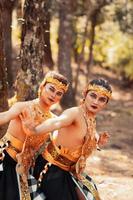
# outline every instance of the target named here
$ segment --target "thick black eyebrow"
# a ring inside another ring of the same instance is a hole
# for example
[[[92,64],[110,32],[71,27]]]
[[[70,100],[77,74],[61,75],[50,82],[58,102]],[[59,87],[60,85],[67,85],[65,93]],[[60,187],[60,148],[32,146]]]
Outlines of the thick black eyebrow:
[[[104,99],[106,101],[109,99],[105,96],[106,97],[99,97],[99,99]]]
[[[89,92],[92,94],[98,95],[94,92],[92,91]]]
[[[108,98],[107,97],[103,95],[104,96],[98,97],[100,98],[104,98],[108,100]],[[94,92],[96,91],[91,91],[90,90],[91,94],[98,95]]]
[[[63,91],[57,91],[57,93],[63,94]]]
[[[51,85],[49,87],[53,89],[55,89],[55,87]]]
[[[98,98],[107,99],[107,97],[105,96],[102,97],[100,97]]]
[[[49,87],[56,90],[56,88],[54,86],[50,85]],[[63,91],[58,90],[56,91],[63,94]]]

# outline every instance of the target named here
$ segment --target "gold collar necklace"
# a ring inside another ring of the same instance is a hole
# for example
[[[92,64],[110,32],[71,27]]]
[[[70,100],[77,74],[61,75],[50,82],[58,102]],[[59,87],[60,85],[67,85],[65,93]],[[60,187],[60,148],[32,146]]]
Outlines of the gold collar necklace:
[[[81,108],[85,121],[87,128],[87,132],[84,139],[84,144],[82,150],[82,154],[85,154],[83,155],[87,154],[88,150],[92,148],[93,149],[95,145],[93,141],[95,140],[96,125],[96,121],[94,116],[89,116],[89,113],[87,113],[85,108],[83,107],[85,106],[81,106]],[[90,141],[92,141],[92,145],[91,143]]]

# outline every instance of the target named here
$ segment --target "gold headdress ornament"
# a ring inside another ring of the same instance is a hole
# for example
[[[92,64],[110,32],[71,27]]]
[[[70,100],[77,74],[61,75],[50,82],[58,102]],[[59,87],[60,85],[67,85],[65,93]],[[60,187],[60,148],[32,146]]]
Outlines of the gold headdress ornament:
[[[57,88],[60,89],[64,90],[66,92],[68,90],[69,84],[66,85],[64,84],[60,81],[55,78],[51,77],[48,77],[44,79],[42,83],[44,85],[46,83],[51,83],[55,85],[56,85]]]
[[[104,87],[94,84],[93,85],[89,84],[87,87],[87,91],[92,90],[97,92],[101,94],[101,95],[105,95],[106,96],[110,99],[112,95],[112,93]]]

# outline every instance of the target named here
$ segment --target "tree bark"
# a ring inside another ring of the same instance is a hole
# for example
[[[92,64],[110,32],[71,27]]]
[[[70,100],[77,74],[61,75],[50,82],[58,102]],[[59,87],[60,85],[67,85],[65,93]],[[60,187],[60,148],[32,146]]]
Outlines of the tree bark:
[[[89,55],[89,56],[86,67],[87,69],[87,84],[88,82],[90,68],[93,63],[93,49],[95,38],[95,31],[96,23],[96,19],[94,16],[94,18],[91,22],[90,38]]]
[[[50,28],[51,12],[51,0],[46,0],[46,2],[44,8],[45,23],[44,24],[44,39],[45,43],[44,50],[44,65],[48,67],[48,68],[52,70],[54,65],[53,59],[52,58],[52,54],[50,40]]]
[[[59,5],[59,43],[58,60],[58,64],[59,72],[67,77],[70,82],[70,86],[68,91],[66,95],[64,97],[61,103],[64,108],[73,106],[74,104],[75,106],[75,99],[74,92],[72,87],[72,83],[73,77],[72,77],[71,58],[72,40],[73,33],[72,35],[72,4],[71,0],[66,0],[68,1],[62,0],[60,0]]]
[[[3,14],[2,16],[3,10],[3,6],[1,1],[0,3],[0,112],[7,110],[8,106],[7,99],[7,80],[6,71],[5,62],[4,45],[4,36],[3,32],[4,34],[3,19]],[[5,126],[1,126],[0,129],[0,138],[4,132],[6,127]]]
[[[86,18],[86,22],[83,36],[82,41],[82,48],[81,52],[78,57],[77,64],[77,68],[76,72],[75,81],[74,80],[75,84],[75,95],[76,95],[78,87],[79,74],[81,67],[81,63],[83,62],[84,56],[85,43],[86,41],[88,30],[87,31],[89,20],[89,13]]]
[[[44,36],[46,19],[44,11],[46,1],[44,0],[26,0],[24,6],[24,22],[22,27],[21,46],[20,56],[21,60],[21,69],[19,73],[18,74],[16,84],[15,83],[17,94],[16,92],[16,96],[17,100],[26,100],[33,99],[37,97],[37,94],[38,86],[43,76],[43,67],[44,59],[45,51],[44,53],[45,41]]]
[[[11,0],[3,0],[3,18],[5,23],[3,25],[4,31],[3,29],[4,33],[5,53],[6,60],[5,61],[5,65],[7,69],[7,76],[9,87],[11,87],[13,83],[13,79],[12,66],[12,42],[11,35],[12,29],[11,31],[12,19],[12,12],[14,7],[17,0],[9,1]]]

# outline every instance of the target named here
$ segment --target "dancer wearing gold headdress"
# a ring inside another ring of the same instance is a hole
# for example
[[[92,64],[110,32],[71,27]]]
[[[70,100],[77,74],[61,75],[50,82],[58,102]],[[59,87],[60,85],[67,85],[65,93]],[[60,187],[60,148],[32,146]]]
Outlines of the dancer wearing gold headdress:
[[[54,116],[50,111],[50,107],[54,104],[60,101],[63,95],[68,89],[68,82],[66,78],[60,74],[53,71],[49,71],[46,75],[39,88],[39,97],[35,100],[23,102],[18,102],[13,105],[8,111],[0,113],[0,125],[1,125],[10,121],[9,126],[7,132],[4,137],[0,141],[0,200],[29,200],[30,196],[27,190],[28,190],[27,185],[22,185],[20,180],[24,178],[23,177],[25,171],[19,176],[17,172],[16,174],[17,155],[22,152],[23,144],[26,149],[23,159],[24,169],[28,170],[33,163],[34,165],[34,158],[35,154],[38,150],[42,144],[47,138],[49,134],[46,134],[34,137],[35,136],[27,136],[26,132],[22,124],[22,118],[31,119],[34,125],[37,125],[49,118]],[[18,165],[18,172],[20,167],[22,167]]]
[[[47,120],[38,126],[34,126],[26,120],[23,121],[25,128],[27,128],[27,133],[30,135],[40,135],[48,132],[52,132],[50,140],[41,155],[37,158],[36,163],[34,169],[34,175],[38,181],[38,191],[43,191],[45,198],[43,199],[54,200],[56,199],[61,200],[100,200],[98,192],[95,185],[90,177],[86,176],[83,172],[86,164],[86,160],[91,154],[91,153],[101,145],[107,142],[108,136],[109,135],[105,132],[99,136],[96,132],[96,123],[95,118],[96,114],[100,111],[106,106],[108,102],[111,97],[112,91],[110,86],[106,80],[102,79],[94,79],[89,83],[84,92],[84,97],[82,102],[80,106],[70,108],[64,111],[60,116]]]

